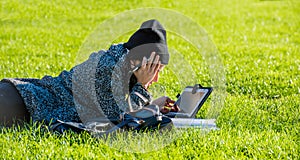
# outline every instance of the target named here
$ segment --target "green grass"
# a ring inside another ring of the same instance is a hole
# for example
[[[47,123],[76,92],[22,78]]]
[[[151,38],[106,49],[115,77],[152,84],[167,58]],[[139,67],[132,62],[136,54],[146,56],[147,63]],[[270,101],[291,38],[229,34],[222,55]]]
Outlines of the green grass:
[[[153,149],[156,144],[150,142],[162,140],[159,134],[130,136],[135,137],[127,141],[123,134],[106,140],[94,138],[86,134],[80,134],[68,133],[64,135],[56,135],[43,130],[36,126],[30,126],[26,129],[16,128],[2,130],[0,136],[0,159],[44,159],[48,158],[69,159],[93,158],[98,159],[240,159],[299,159],[300,147],[299,131],[300,127],[300,54],[300,3],[296,1],[239,1],[235,0],[225,1],[218,0],[214,1],[204,0],[198,1],[134,1],[130,2],[116,1],[67,1],[28,1],[2,0],[1,5],[0,20],[0,79],[11,77],[40,78],[46,75],[56,76],[63,70],[68,70],[76,64],[76,55],[85,39],[101,22],[127,10],[146,7],[158,7],[171,9],[180,12],[195,21],[204,28],[217,47],[223,62],[226,75],[226,87],[227,95],[224,106],[217,121],[220,130],[203,133],[200,129],[189,130],[178,135],[174,133],[171,137],[178,137],[159,150],[145,153],[123,152],[116,149],[125,146],[130,146],[133,152],[141,143],[146,149]],[[192,61],[199,58],[188,52],[196,50],[184,42],[170,33],[169,44],[186,56],[196,72],[196,76],[204,86],[212,83],[206,67],[197,68],[197,62],[202,64],[204,61]],[[171,86],[178,79],[165,77],[173,74],[165,70],[160,82],[168,94],[173,95],[180,90],[179,85]],[[198,117],[205,117],[205,113],[210,106],[210,100],[204,106]]]

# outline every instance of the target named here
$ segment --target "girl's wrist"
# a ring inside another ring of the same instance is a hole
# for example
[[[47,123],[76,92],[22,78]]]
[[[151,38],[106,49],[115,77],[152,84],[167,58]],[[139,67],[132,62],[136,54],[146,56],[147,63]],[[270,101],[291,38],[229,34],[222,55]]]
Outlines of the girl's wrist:
[[[142,86],[142,87],[146,88],[146,84],[145,84],[141,82],[137,82],[137,84]]]

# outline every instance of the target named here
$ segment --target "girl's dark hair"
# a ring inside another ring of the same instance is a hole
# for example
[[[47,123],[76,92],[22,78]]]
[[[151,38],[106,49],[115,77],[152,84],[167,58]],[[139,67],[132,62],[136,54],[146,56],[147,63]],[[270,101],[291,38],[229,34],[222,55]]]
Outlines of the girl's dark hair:
[[[133,91],[132,90],[132,89],[137,82],[137,78],[131,71],[130,57],[128,56],[126,56],[126,57],[122,65],[123,66],[119,66],[123,69],[121,69],[123,73],[122,76],[123,74],[122,82],[123,80],[123,89],[125,93]]]
[[[133,74],[132,74],[129,81],[129,92],[131,92],[133,87],[137,82],[137,79],[135,75]]]

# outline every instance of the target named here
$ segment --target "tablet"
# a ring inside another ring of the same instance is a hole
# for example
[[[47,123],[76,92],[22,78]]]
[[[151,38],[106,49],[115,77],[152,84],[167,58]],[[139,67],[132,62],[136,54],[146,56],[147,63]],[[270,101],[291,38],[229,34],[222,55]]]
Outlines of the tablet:
[[[170,117],[187,118],[195,118],[196,115],[200,109],[211,93],[213,89],[212,87],[203,87],[200,85],[195,85],[194,87],[190,86],[188,86],[183,90],[175,104],[177,104],[181,110],[178,112],[171,112],[166,115]]]

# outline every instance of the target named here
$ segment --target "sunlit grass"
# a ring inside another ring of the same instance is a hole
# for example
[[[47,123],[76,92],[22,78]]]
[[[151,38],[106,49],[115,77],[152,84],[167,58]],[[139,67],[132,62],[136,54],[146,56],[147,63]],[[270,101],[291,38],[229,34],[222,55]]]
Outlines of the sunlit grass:
[[[159,7],[171,9],[181,12],[195,21],[206,30],[218,49],[223,62],[226,75],[226,87],[227,95],[225,105],[217,120],[217,124],[220,130],[205,132],[198,129],[190,129],[179,133],[173,132],[164,135],[152,133],[138,134],[132,133],[115,135],[106,139],[93,137],[85,133],[81,134],[69,133],[62,135],[51,133],[44,128],[32,124],[24,128],[18,128],[2,129],[0,136],[0,159],[15,159],[19,158],[30,159],[80,159],[84,158],[105,159],[233,159],[299,159],[300,101],[300,61],[299,57],[300,29],[299,9],[300,5],[299,1],[220,1],[136,1],[132,2],[122,1],[48,1],[27,1],[5,0],[0,2],[1,6],[0,19],[0,79],[9,77],[40,78],[46,75],[56,76],[63,70],[70,70],[76,63],[76,55],[86,37],[104,20],[126,10],[144,7]],[[212,85],[207,66],[200,55],[195,54],[195,48],[174,35],[170,33],[168,44],[185,57],[195,72],[195,79],[186,79],[186,81],[196,81],[206,86]],[[154,87],[173,97],[181,90],[177,77],[169,67],[164,70],[160,82]],[[210,105],[210,98],[197,116],[203,119]],[[126,36],[119,38],[126,41]],[[173,60],[181,59],[173,56]]]

